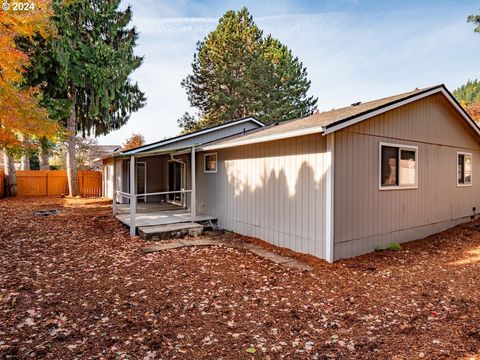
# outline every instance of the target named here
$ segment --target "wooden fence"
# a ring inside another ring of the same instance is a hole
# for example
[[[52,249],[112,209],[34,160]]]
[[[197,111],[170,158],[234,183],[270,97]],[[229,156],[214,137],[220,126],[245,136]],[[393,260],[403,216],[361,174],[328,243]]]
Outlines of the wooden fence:
[[[4,174],[3,170],[0,169],[0,196],[1,198],[4,194]]]
[[[33,170],[27,171],[17,170],[17,190],[19,196],[48,196],[68,194],[68,183],[66,171],[62,170]],[[84,197],[102,197],[102,173],[98,171],[78,171],[78,183],[80,195]],[[3,173],[2,173],[0,184],[3,180]]]

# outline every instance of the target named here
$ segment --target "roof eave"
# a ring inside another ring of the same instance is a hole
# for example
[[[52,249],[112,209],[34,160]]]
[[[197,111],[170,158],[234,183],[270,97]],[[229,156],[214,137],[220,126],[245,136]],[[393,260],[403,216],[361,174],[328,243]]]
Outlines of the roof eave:
[[[315,127],[307,128],[295,130],[283,133],[277,134],[268,135],[261,137],[250,139],[243,139],[239,138],[238,140],[223,143],[215,144],[204,146],[199,146],[197,151],[206,151],[238,146],[272,141],[311,134],[320,133],[324,132],[324,126],[317,126]]]
[[[325,126],[324,136],[334,132],[353,125],[360,122],[407,104],[437,93],[442,93],[445,97],[454,107],[480,137],[480,129],[472,119],[461,106],[443,84],[424,92],[416,94],[404,99],[386,105],[377,109],[375,109],[364,114],[357,115],[349,119],[344,119],[341,121]]]
[[[260,126],[261,127],[267,126],[257,119],[253,117],[247,117],[234,121],[228,122],[228,123],[212,127],[192,133],[183,135],[170,139],[166,139],[162,141],[136,148],[123,153],[121,154],[127,156],[134,155],[138,153],[142,153],[147,151],[153,149],[174,143],[180,141],[215,131],[220,129],[229,127],[251,121]]]

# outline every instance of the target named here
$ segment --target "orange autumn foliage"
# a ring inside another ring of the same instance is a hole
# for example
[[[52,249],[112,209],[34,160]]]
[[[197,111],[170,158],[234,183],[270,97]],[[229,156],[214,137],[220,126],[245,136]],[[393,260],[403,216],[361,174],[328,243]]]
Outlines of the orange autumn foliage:
[[[26,88],[21,86],[25,69],[29,62],[29,56],[16,46],[15,39],[19,37],[32,38],[36,33],[44,37],[51,31],[49,21],[52,13],[50,0],[35,0],[35,9],[26,11],[14,11],[11,6],[9,10],[0,10],[0,147],[12,148],[21,145],[21,138],[43,137],[52,138],[57,130],[57,125],[48,119],[47,112],[38,104],[38,91],[34,88]]]
[[[137,133],[137,134],[134,133],[128,138],[124,144],[122,144],[122,150],[124,151],[136,148],[145,145],[145,140],[143,136],[143,135]]]
[[[466,104],[468,103],[464,100],[460,102],[462,106],[466,111],[471,118],[476,122],[480,122],[480,101],[475,101],[469,104]]]

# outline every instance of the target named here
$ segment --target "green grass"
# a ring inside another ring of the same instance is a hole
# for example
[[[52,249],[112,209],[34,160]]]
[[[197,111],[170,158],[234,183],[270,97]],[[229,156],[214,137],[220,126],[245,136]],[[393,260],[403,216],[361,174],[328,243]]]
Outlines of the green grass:
[[[388,249],[394,251],[400,251],[401,249],[401,247],[399,243],[391,243],[388,245]]]

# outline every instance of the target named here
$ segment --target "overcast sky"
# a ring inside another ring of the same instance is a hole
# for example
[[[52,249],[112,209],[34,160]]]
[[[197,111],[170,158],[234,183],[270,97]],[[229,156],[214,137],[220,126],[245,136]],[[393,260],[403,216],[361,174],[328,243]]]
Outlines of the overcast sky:
[[[247,6],[259,26],[288,46],[307,68],[311,86],[310,93],[318,98],[319,110],[328,110],[353,103],[387,96],[421,87],[444,83],[451,91],[471,78],[480,78],[480,34],[473,33],[474,25],[466,22],[467,15],[480,12],[480,4],[476,1],[417,1],[403,0],[373,1],[351,0],[285,1],[280,0],[244,1],[130,0],[121,5],[132,4],[133,22],[140,34],[136,52],[144,57],[144,63],[132,76],[146,94],[148,101],[145,107],[132,115],[129,123],[119,130],[98,139],[100,144],[120,144],[134,132],[143,134],[148,143],[178,134],[177,119],[186,111],[191,111],[185,92],[179,84],[189,72],[197,41],[201,40],[216,26],[218,19],[227,10]]]

